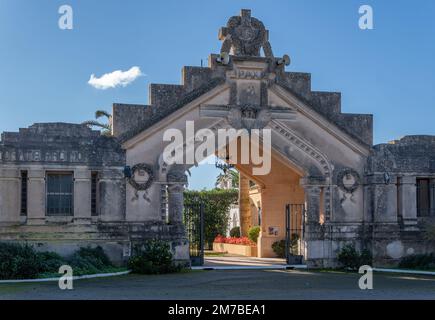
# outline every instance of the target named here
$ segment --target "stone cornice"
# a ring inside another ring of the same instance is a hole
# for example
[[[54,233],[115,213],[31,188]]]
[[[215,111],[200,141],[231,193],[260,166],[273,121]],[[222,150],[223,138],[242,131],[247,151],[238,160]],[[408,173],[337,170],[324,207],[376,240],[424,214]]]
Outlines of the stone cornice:
[[[188,105],[192,105],[196,100],[200,101],[194,105],[200,104],[215,94],[215,89],[226,83],[224,78],[214,78],[206,84],[195,90],[186,94],[176,103],[166,107],[154,115],[147,121],[119,137],[119,140],[122,144],[124,148],[129,148],[148,135],[148,130],[156,124],[167,122],[169,116]],[[170,117],[170,122],[173,117]],[[175,116],[178,117],[179,113]],[[224,89],[227,89],[226,85]]]
[[[356,152],[364,156],[368,156],[371,154],[371,150],[369,146],[365,146],[358,142],[345,132],[334,124],[332,123],[299,99],[293,95],[285,88],[278,84],[273,86],[269,89],[290,105],[296,108],[296,110],[314,122],[322,128],[333,136]]]
[[[173,111],[170,117],[165,117],[148,127],[131,138],[128,139],[123,142],[122,146],[125,150],[131,148],[136,144],[150,136],[154,133],[166,127],[171,123],[180,117],[189,112],[193,109],[224,91],[229,89],[229,86],[223,83],[220,85],[216,86],[212,89],[184,104],[177,109]]]

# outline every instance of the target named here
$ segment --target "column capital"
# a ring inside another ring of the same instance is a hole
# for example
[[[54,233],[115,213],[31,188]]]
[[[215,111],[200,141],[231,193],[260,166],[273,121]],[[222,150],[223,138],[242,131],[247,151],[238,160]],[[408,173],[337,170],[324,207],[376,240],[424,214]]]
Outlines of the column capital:
[[[28,179],[31,180],[36,180],[45,179],[46,174],[45,170],[41,169],[31,169],[29,170],[28,171]]]
[[[305,185],[307,186],[303,186],[304,190],[307,194],[307,195],[312,196],[320,196],[322,186],[309,185]]]
[[[183,171],[179,170],[171,170],[167,175],[167,180],[169,184],[183,184],[184,186],[188,182],[186,174]]]
[[[327,183],[327,179],[323,176],[308,176],[300,179],[300,185],[305,188],[312,186],[314,187],[318,187],[325,186]]]
[[[401,180],[401,184],[414,184],[415,186],[416,182],[416,176],[402,176],[400,182]]]
[[[174,182],[176,183],[169,184],[168,187],[168,191],[171,193],[175,193],[184,192],[184,183],[178,182]]]

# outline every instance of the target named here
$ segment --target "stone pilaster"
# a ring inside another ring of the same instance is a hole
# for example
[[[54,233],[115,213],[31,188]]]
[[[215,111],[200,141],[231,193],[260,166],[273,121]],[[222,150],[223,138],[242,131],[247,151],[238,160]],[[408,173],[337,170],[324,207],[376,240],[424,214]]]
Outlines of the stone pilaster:
[[[416,183],[416,177],[412,176],[403,176],[401,179],[401,184],[398,186],[401,190],[401,199],[399,199],[401,207],[402,212],[403,226],[405,230],[416,230],[417,226],[417,200],[416,194],[417,190]]]
[[[183,219],[184,197],[184,183],[173,183],[168,186],[168,219],[170,224],[174,225],[181,224]]]
[[[77,169],[74,173],[74,223],[81,224],[87,224],[91,222],[91,171],[87,169]]]
[[[303,247],[302,249],[306,263],[310,267],[314,267],[323,266],[323,261],[327,256],[327,250],[325,250],[324,237],[323,230],[320,221],[321,197],[321,186],[311,182],[312,179],[307,178],[301,181],[304,188],[305,198],[305,229],[303,241]]]
[[[430,182],[430,202],[431,208],[430,206],[431,213],[430,211],[431,216],[435,216],[435,179],[431,179]]]
[[[394,224],[398,224],[398,209],[397,205],[398,199],[397,197],[398,193],[397,186],[396,184],[397,180],[395,176],[391,176],[387,184],[384,176],[380,174],[376,174],[367,178],[367,183],[372,187],[373,207],[373,222],[377,223]]]
[[[20,184],[19,171],[15,169],[0,169],[0,223],[14,224],[20,222]]]
[[[46,188],[45,171],[42,169],[32,169],[28,171],[28,207],[27,224],[32,225],[37,225],[45,223],[46,211]]]
[[[126,219],[125,210],[125,182],[123,173],[121,169],[117,170],[113,169],[114,170],[103,170],[100,172],[99,187],[99,202],[97,205],[99,208],[99,220],[107,222],[110,221],[122,221]],[[89,212],[90,210],[90,204],[89,206]]]
[[[183,221],[184,199],[184,187],[187,183],[187,177],[184,173],[183,168],[177,168],[172,170],[167,174],[168,188],[168,216],[169,224],[174,225],[181,225]]]
[[[321,187],[317,186],[304,186],[305,194],[306,217],[306,223],[309,224],[319,224],[320,218],[320,201]]]

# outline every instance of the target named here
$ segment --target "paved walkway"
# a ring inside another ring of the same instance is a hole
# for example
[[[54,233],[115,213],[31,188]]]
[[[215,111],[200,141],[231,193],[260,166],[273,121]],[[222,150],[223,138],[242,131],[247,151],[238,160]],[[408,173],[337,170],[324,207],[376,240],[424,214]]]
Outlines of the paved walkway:
[[[256,266],[260,267],[283,266],[287,265],[285,259],[273,258],[261,258],[241,256],[229,255],[223,256],[205,256],[204,266],[207,267],[226,266],[224,267],[235,266]]]
[[[74,282],[74,290],[60,290],[56,283],[4,284],[0,284],[0,299],[83,299],[87,300],[104,299],[202,299],[231,300],[244,299],[337,299],[435,299],[435,277],[374,273],[374,290],[360,290],[358,286],[359,274],[353,274],[291,270],[228,270],[224,271],[193,271],[186,273],[152,276],[127,275],[113,278],[80,280]]]

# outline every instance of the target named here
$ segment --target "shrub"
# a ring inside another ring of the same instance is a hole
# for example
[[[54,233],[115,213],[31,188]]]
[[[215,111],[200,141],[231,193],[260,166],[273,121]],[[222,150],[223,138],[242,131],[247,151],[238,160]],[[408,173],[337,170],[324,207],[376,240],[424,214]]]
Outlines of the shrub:
[[[298,234],[297,233],[293,233],[291,236],[290,245],[291,254],[298,254],[299,244],[299,240],[300,238]]]
[[[54,252],[39,252],[37,253],[40,266],[40,273],[57,273],[60,267],[66,263],[65,259],[63,258],[58,254]]]
[[[72,259],[72,260],[77,257],[83,260],[87,261],[97,269],[101,269],[107,266],[112,266],[110,260],[103,250],[100,246],[98,246],[94,248],[88,247],[84,248],[84,247],[81,248],[73,254]]]
[[[360,266],[365,265],[372,265],[373,259],[372,255],[370,251],[366,249],[363,249],[360,255]]]
[[[431,241],[435,241],[435,224],[433,223],[426,223],[423,228],[423,235],[426,240]]]
[[[259,227],[261,226],[253,226],[255,227],[251,227],[248,232],[248,237],[252,242],[257,243],[257,240],[259,236],[261,228]]]
[[[240,227],[238,226],[233,228],[230,231],[230,237],[240,237],[241,235],[240,231]]]
[[[280,258],[285,258],[285,252],[286,242],[285,240],[282,240],[275,242],[272,244],[272,248],[275,254]]]
[[[285,252],[286,250],[286,240],[282,240],[275,242],[272,244],[272,248],[275,254],[280,258],[285,258],[286,256]],[[295,255],[299,253],[298,250],[298,242],[299,238],[300,238],[298,234],[295,233],[291,235],[290,245],[289,243],[290,249],[290,254]]]
[[[149,240],[138,246],[134,249],[134,255],[130,259],[128,263],[129,268],[135,273],[142,274],[159,274],[177,272],[181,270],[181,266],[177,266],[173,261],[169,243],[159,240]]]
[[[432,252],[431,254],[416,254],[407,256],[402,258],[399,263],[399,268],[420,269],[435,269],[435,256]]]
[[[109,267],[113,267],[109,259],[100,246],[94,248],[88,247],[84,248],[82,247],[71,256],[67,259],[67,263],[73,268],[74,274],[80,275],[85,274],[99,273],[103,271]]]
[[[32,247],[26,244],[0,243],[0,279],[27,279],[36,278],[40,270],[40,262],[37,254]]]
[[[36,252],[32,246],[19,244],[5,243],[0,243],[0,279],[29,279],[36,278],[41,275],[48,275],[57,276],[60,266],[65,265],[70,265],[73,269],[74,275],[90,274],[104,272],[108,268],[113,268],[109,259],[101,247],[91,248],[81,248],[68,258],[62,258],[59,254],[52,252]]]
[[[342,267],[348,270],[358,270],[360,266],[365,265],[371,265],[372,261],[372,256],[369,250],[364,250],[360,253],[356,250],[354,246],[349,243],[342,248],[338,254],[337,258]]]

